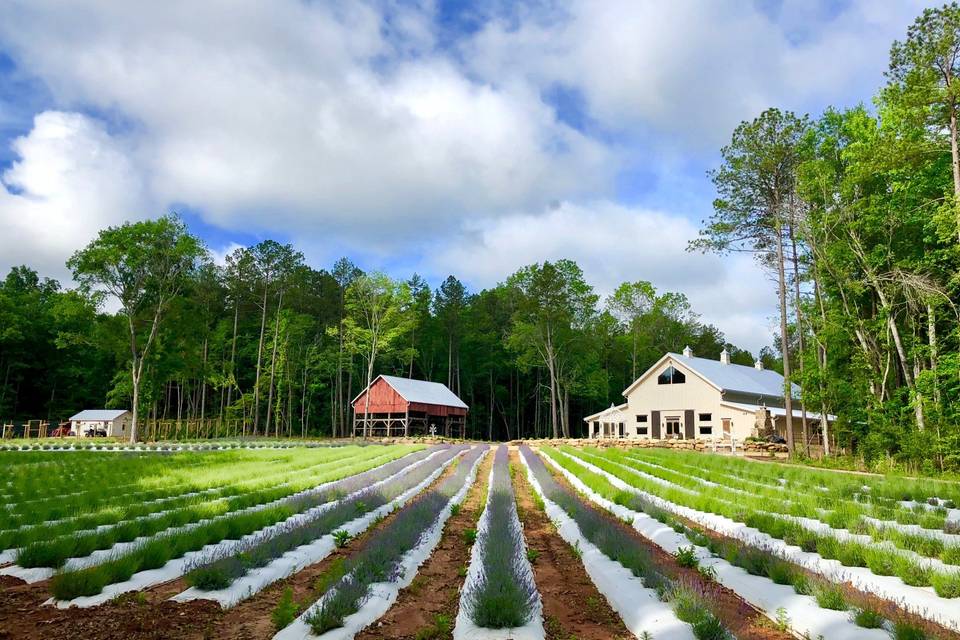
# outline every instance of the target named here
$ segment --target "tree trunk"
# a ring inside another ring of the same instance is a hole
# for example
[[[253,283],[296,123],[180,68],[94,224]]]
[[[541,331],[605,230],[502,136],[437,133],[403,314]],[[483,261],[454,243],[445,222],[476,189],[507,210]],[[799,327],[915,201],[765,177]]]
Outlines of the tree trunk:
[[[203,421],[205,417],[206,391],[206,381],[205,377],[208,357],[208,340],[205,336],[203,344],[203,369],[201,379],[200,406],[200,420]]]
[[[957,111],[956,105],[951,103],[949,107],[950,135],[950,139],[952,166],[952,172],[955,198],[954,205],[957,227],[957,232],[958,240],[960,240],[960,150],[958,150],[958,134]],[[948,86],[949,88],[950,82],[948,77]]]
[[[231,343],[230,364],[230,379],[227,383],[226,404],[230,408],[232,401],[232,392],[235,381],[235,361],[238,325],[239,305],[239,298],[234,303],[234,313],[232,337]]]
[[[788,321],[787,316],[785,265],[782,222],[778,224],[775,230],[776,236],[778,284],[780,319],[781,346],[783,358],[784,378],[785,423],[787,447],[790,454],[794,453],[794,439],[792,425],[792,387],[790,370]]]
[[[931,370],[933,374],[934,398],[935,403],[939,406],[940,402],[940,396],[938,376],[938,348],[935,311],[932,303],[928,301],[926,305],[927,309],[928,323],[928,342],[930,354],[930,362]]]
[[[279,340],[279,327],[283,296],[283,291],[281,290],[278,297],[278,304],[276,312],[275,325],[275,331],[273,341],[271,357],[269,382],[268,401],[267,413],[265,427],[265,435],[269,435],[270,424],[272,412],[272,406],[275,378],[275,366],[278,342]],[[279,436],[279,425],[275,425],[275,431],[277,436]]]
[[[798,362],[801,384],[805,384],[804,371],[804,359],[805,351],[803,317],[800,290],[800,276],[797,244],[794,225],[796,220],[792,220],[788,227],[792,250],[792,262],[794,286],[794,303],[797,327],[798,347],[799,358]],[[801,412],[803,443],[804,452],[808,456],[810,455],[809,442],[809,432],[806,407],[805,401],[801,397]],[[793,211],[793,216],[796,217],[796,211]]]
[[[488,416],[488,421],[487,440],[492,442],[493,415],[494,409],[494,400],[495,396],[494,392],[493,375],[492,368],[489,373],[489,384],[490,396]]]
[[[257,358],[255,379],[253,405],[253,436],[257,436],[259,423],[259,400],[260,382],[262,362],[262,356],[265,328],[267,305],[267,297],[269,286],[268,278],[264,283],[264,294],[262,304],[261,324],[259,337]]]

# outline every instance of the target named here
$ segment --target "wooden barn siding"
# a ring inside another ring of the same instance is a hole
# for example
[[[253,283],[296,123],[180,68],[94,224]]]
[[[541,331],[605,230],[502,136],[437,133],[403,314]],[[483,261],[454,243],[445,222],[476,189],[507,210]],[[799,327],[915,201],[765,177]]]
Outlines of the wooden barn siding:
[[[403,398],[383,379],[375,380],[370,392],[370,405],[369,410],[371,414],[390,413],[405,413],[408,409],[412,412],[420,412],[435,416],[461,416],[467,413],[464,408],[418,403],[409,403]],[[356,399],[353,405],[354,411],[358,414],[363,415],[366,408],[366,391]]]

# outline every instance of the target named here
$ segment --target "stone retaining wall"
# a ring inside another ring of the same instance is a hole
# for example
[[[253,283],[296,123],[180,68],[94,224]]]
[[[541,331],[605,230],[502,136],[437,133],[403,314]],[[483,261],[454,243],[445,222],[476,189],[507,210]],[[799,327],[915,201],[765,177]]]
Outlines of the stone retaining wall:
[[[588,446],[602,448],[608,447],[635,448],[662,448],[682,450],[690,450],[723,453],[730,453],[730,444],[717,441],[698,439],[694,440],[656,440],[624,438],[583,439],[571,438],[569,439],[542,439],[515,441],[510,444],[518,444],[522,442],[534,446],[556,446],[567,445],[577,447],[583,447]],[[737,443],[736,453],[750,456],[783,458],[787,457],[787,448],[785,444],[749,441]]]

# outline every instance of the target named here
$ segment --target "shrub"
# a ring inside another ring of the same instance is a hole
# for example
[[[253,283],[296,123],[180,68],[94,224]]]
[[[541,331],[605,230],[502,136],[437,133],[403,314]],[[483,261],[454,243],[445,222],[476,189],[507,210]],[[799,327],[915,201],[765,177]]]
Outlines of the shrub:
[[[879,612],[868,608],[856,609],[853,615],[853,620],[856,625],[864,628],[875,629],[882,628],[885,620]]]
[[[678,548],[674,556],[679,566],[687,568],[696,568],[699,564],[699,560],[696,555],[694,546],[692,546]]]
[[[348,531],[342,529],[333,532],[332,535],[336,548],[341,548],[345,547],[348,543],[352,536]]]
[[[796,579],[794,569],[787,562],[774,561],[769,564],[767,572],[768,576],[774,583],[782,585],[792,585]]]
[[[960,597],[960,574],[956,573],[938,573],[930,574],[930,581],[938,596],[945,598],[955,598]]]
[[[839,586],[826,583],[821,583],[816,586],[813,593],[818,605],[823,608],[833,610],[842,611],[847,609],[847,605],[842,591]]]
[[[921,628],[918,627],[906,622],[895,622],[892,636],[894,640],[926,640],[926,635]]]

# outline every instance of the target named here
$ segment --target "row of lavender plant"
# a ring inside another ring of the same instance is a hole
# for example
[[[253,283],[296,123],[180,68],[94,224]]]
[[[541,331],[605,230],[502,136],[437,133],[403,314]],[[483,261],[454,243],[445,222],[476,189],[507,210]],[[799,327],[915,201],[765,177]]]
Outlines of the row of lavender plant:
[[[191,585],[204,590],[224,589],[250,571],[268,564],[288,551],[331,533],[344,524],[369,512],[389,503],[405,492],[422,482],[441,466],[460,453],[463,449],[454,447],[438,453],[439,447],[414,457],[404,458],[372,471],[342,481],[328,493],[329,501],[340,500],[329,508],[316,511],[306,518],[297,518],[252,538],[228,556],[213,554],[196,558],[188,566],[186,579]],[[432,459],[395,478],[377,486],[362,490],[370,485],[387,479],[427,456],[432,452],[437,453]],[[347,499],[341,499],[351,494],[357,494]]]
[[[526,555],[523,533],[517,517],[515,499],[509,470],[507,446],[500,446],[496,453],[485,515],[486,525],[482,525],[478,537],[480,568],[477,578],[466,587],[461,602],[471,620],[479,627],[492,628],[506,628],[521,627],[532,620],[539,597]]]
[[[155,536],[135,546],[131,551],[118,554],[97,565],[57,572],[50,582],[50,590],[55,599],[63,601],[100,594],[108,584],[127,581],[136,573],[162,567],[169,561],[223,540],[240,540],[245,536],[294,516],[301,512],[329,501],[330,485],[325,484],[299,494],[230,514],[223,518],[214,518],[193,528]],[[348,465],[345,473],[340,474],[342,480],[347,480],[354,475]],[[429,455],[420,452],[401,459],[407,464],[413,456]]]
[[[474,466],[487,449],[486,445],[473,448],[461,459],[454,473],[440,482],[438,486],[402,509],[388,525],[376,531],[360,552],[345,563],[342,577],[327,590],[316,607],[305,616],[305,621],[316,635],[343,626],[345,618],[360,609],[370,596],[370,586],[375,583],[397,580],[400,576],[400,567],[405,555],[417,547],[437,521],[454,496],[463,488]]]
[[[613,525],[610,521],[611,515],[586,503],[573,491],[557,482],[539,457],[525,444],[520,451],[547,499],[555,503],[575,521],[583,536],[609,558],[619,563],[642,581],[645,587],[656,591],[661,600],[671,604],[678,618],[691,625],[695,637],[699,640],[718,640],[730,637],[720,620],[708,609],[706,597],[695,583],[679,584],[669,579],[658,569],[645,545],[623,528]]]

